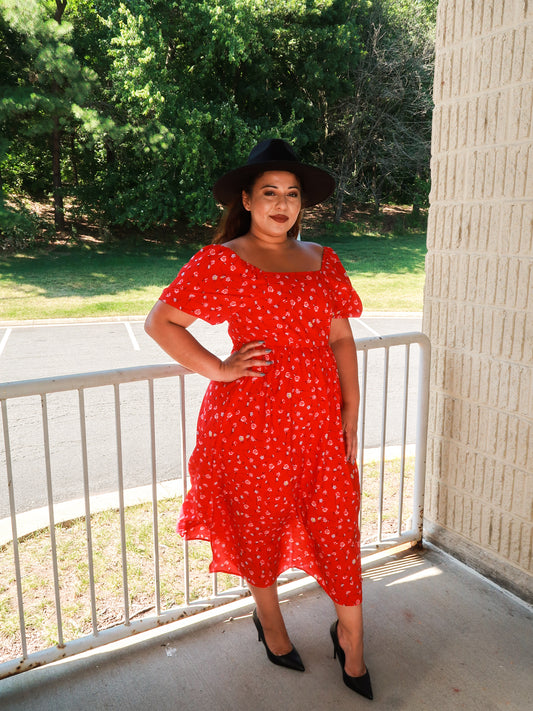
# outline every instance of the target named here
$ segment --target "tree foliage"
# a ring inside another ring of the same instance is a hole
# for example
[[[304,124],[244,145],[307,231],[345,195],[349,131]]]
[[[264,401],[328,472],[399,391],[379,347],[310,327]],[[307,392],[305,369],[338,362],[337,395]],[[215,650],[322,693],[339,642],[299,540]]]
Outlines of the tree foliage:
[[[179,220],[200,224],[218,214],[209,188],[222,172],[244,161],[253,143],[267,135],[290,139],[302,157],[330,169],[338,179],[337,210],[339,217],[345,197],[414,201],[428,175],[433,33],[436,0],[225,0],[24,0],[0,0],[0,69],[4,78],[0,96],[0,179],[3,192],[40,196],[50,195],[55,205],[56,226],[62,227],[64,196],[86,213],[109,225],[132,225],[142,229]]]
[[[62,20],[68,0],[55,0],[54,4],[30,0],[21,5],[17,0],[1,0],[2,16],[7,30],[3,37],[2,50],[3,60],[12,67],[12,83],[5,88],[0,106],[0,121],[7,134],[11,134],[11,144],[4,143],[5,158],[3,162],[9,173],[29,192],[37,193],[47,190],[53,194],[55,226],[61,229],[64,225],[62,173],[65,160],[63,156],[63,142],[92,111],[88,104],[92,85],[97,75],[89,68],[81,65],[76,56],[72,44],[72,25]]]
[[[403,1],[394,3],[377,0],[359,13],[364,43],[362,55],[350,82],[350,90],[331,107],[328,118],[331,129],[327,140],[329,164],[336,168],[338,182],[337,201],[337,217],[346,195],[372,199],[378,209],[383,199],[391,196],[419,205],[427,199],[429,178],[429,155],[431,124],[433,63],[433,29],[436,3]]]

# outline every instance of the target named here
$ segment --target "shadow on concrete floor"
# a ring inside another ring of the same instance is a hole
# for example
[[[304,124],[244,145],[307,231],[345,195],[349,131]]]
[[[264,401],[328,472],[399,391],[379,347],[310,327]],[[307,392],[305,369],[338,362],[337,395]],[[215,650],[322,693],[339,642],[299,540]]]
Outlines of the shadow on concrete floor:
[[[334,617],[333,605],[315,582],[307,578],[283,593],[283,608],[289,632],[306,665],[306,673],[293,672],[269,664],[251,621],[253,602],[248,598],[99,649],[0,681],[0,711],[236,711],[339,711],[359,709],[422,711],[501,711],[525,711],[533,708],[533,613],[529,607],[438,550],[407,551],[364,566],[365,655],[374,688],[374,701],[368,701],[343,686],[339,664],[333,658],[329,627]]]

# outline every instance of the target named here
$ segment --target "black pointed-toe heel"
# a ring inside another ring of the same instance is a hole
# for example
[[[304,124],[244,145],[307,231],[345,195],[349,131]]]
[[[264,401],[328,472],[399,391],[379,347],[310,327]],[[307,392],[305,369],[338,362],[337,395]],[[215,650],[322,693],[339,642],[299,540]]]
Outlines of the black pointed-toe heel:
[[[268,658],[272,663],[282,667],[303,672],[305,669],[300,656],[296,649],[293,646],[291,651],[284,655],[277,655],[271,652],[265,640],[263,628],[257,614],[257,610],[254,609],[252,617],[258,633],[258,640],[262,642],[264,645]]]
[[[342,671],[344,684],[352,690],[368,699],[373,700],[373,695],[371,682],[368,669],[363,676],[355,677],[349,676],[345,671],[345,654],[339,642],[337,629],[338,625],[338,620],[331,625],[330,632],[334,648],[334,658],[338,657]]]

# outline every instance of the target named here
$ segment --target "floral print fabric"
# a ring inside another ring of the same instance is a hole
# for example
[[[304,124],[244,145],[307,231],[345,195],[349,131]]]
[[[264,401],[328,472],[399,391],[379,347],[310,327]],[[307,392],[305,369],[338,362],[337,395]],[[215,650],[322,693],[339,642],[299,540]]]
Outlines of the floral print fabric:
[[[267,358],[275,363],[266,367],[264,377],[239,379],[230,383],[210,382],[199,414],[196,445],[189,462],[191,488],[183,504],[178,523],[178,532],[188,539],[205,539],[211,542],[213,557],[210,570],[240,575],[254,586],[269,587],[283,571],[293,566],[313,576],[337,604],[352,605],[361,603],[361,578],[358,522],[359,486],[357,467],[346,462],[341,419],[341,395],[335,359],[328,344],[331,319],[360,316],[363,307],[336,253],[324,246],[320,270],[303,272],[265,272],[244,261],[226,245],[205,246],[186,264],[160,298],[164,302],[212,324],[227,322],[235,351],[249,341],[262,340],[271,351]]]

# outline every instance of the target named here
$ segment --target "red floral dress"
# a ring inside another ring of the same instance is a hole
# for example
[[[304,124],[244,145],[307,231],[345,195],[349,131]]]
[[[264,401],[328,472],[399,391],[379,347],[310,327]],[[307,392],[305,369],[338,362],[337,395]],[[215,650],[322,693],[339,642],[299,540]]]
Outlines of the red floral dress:
[[[336,253],[324,246],[320,271],[287,272],[266,272],[246,262],[226,245],[212,245],[202,248],[181,270],[177,277],[159,298],[164,302],[214,325],[228,320],[234,350],[251,341],[262,340],[272,352],[266,357],[275,363],[266,368],[264,377],[239,379],[230,383],[210,381],[199,415],[196,446],[188,462],[192,486],[185,499],[178,522],[178,532],[186,538],[210,540],[213,556],[210,570],[240,575],[254,586],[269,587],[283,571],[293,566],[313,576],[336,603],[351,606],[361,603],[361,578],[358,516],[360,500],[357,466],[346,462],[341,419],[341,395],[335,359],[328,344],[331,319],[360,316],[363,307]]]

